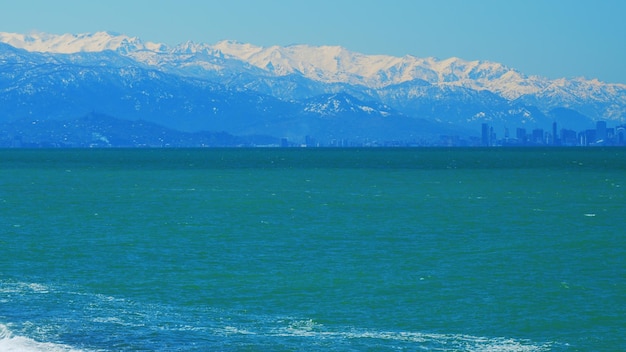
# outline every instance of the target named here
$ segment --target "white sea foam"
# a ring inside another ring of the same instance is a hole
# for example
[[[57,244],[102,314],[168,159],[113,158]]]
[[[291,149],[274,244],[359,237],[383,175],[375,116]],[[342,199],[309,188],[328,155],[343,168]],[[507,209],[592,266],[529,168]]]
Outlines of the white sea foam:
[[[0,292],[5,293],[40,293],[42,294],[49,293],[50,289],[46,286],[41,284],[36,283],[18,282],[2,282],[0,285]]]
[[[39,293],[48,293],[49,291],[48,287],[44,285],[36,283],[30,283],[29,285],[28,283],[28,288],[34,292]]]
[[[219,329],[217,329],[217,332],[219,332],[225,335],[256,335],[256,333],[248,330],[235,327],[231,326],[226,326],[226,327]]]
[[[0,324],[0,351],[7,352],[19,351],[20,352],[78,352],[82,350],[75,349],[69,346],[47,342],[40,342],[26,337],[14,335],[6,325]]]
[[[404,332],[374,331],[355,329],[349,329],[345,331],[335,331],[327,329],[322,325],[311,320],[292,321],[286,326],[275,331],[277,336],[307,337],[311,338],[352,340],[365,339],[387,340],[410,343],[433,351],[444,350],[450,350],[500,352],[531,352],[550,351],[552,344],[536,344],[530,341],[499,337],[492,338],[459,334],[439,334],[415,332]]]
[[[284,337],[284,341],[302,340],[314,342],[323,341],[322,344],[353,345],[354,349],[393,345],[399,349],[442,351],[537,352],[550,350],[555,346],[549,343],[539,343],[535,341],[502,337],[486,337],[457,334],[439,334],[423,332],[399,331],[385,331],[352,326],[340,326],[323,324],[314,320],[290,317],[260,316],[213,309],[206,307],[201,311],[181,312],[174,307],[161,304],[144,304],[107,295],[78,292],[66,292],[63,288],[26,282],[0,283],[0,293],[8,293],[7,297],[15,296],[46,295],[56,295],[60,293],[71,296],[67,302],[72,302],[72,310],[85,312],[84,316],[76,316],[74,322],[82,322],[85,329],[93,328],[98,330],[107,329],[122,330],[124,326],[160,334],[162,330],[179,333],[210,334],[238,341],[258,337],[260,341]],[[16,326],[0,324],[0,351],[41,351],[64,352],[82,351],[73,347],[47,341],[46,337],[56,335],[54,330],[46,331],[47,323],[42,326],[27,325],[32,323],[26,322],[23,330],[37,333],[34,335],[11,331]],[[190,320],[188,313],[200,314],[206,318],[201,321]],[[74,321],[59,318],[58,324],[68,324]]]

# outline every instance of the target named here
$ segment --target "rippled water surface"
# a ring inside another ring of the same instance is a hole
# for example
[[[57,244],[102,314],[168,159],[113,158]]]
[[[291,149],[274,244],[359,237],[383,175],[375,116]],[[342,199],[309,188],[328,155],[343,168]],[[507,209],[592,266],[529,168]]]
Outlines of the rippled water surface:
[[[626,243],[624,225],[626,197],[626,149],[481,149],[320,149],[0,150],[0,350],[152,351],[361,350],[501,351],[625,350],[624,329],[626,325]]]

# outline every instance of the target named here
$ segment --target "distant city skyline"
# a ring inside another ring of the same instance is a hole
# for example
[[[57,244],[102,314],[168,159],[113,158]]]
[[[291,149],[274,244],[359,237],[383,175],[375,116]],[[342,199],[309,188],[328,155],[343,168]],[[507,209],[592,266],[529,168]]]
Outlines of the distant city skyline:
[[[529,128],[518,126],[512,131],[506,127],[504,130],[504,137],[500,137],[493,127],[488,123],[483,123],[481,126],[480,146],[593,146],[626,146],[626,125],[622,124],[614,125],[608,125],[606,120],[596,121],[595,128],[591,128],[579,131],[567,128],[560,128],[557,122],[553,122],[550,130],[545,130],[539,127]]]
[[[32,0],[28,1],[0,1],[0,31],[23,33],[38,31],[56,34],[110,31],[138,37],[145,41],[162,42],[172,46],[189,40],[211,44],[221,40],[230,39],[262,46],[299,44],[322,45],[340,45],[350,50],[370,54],[445,58],[458,57],[467,60],[481,60],[499,62],[525,74],[557,78],[585,77],[611,83],[626,83],[626,48],[623,44],[626,28],[623,16],[626,12],[626,2],[615,0],[592,1],[534,0],[423,1],[419,0],[373,1],[324,0],[316,1],[271,1],[235,0],[226,2],[190,0],[167,1],[161,0],[110,1],[104,2],[69,0],[50,1]]]

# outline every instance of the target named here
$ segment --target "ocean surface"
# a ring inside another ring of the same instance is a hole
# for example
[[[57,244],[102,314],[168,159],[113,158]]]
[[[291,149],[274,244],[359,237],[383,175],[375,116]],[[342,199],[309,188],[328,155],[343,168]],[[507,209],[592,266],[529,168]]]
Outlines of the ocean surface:
[[[436,149],[275,149],[178,149],[0,150],[0,351],[622,351],[626,350],[626,148]]]

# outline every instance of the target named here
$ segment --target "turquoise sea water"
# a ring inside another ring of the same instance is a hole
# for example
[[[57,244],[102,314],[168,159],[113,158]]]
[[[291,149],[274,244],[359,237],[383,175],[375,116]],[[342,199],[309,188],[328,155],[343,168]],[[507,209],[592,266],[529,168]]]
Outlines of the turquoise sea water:
[[[0,150],[0,351],[55,351],[611,351],[626,350],[626,149],[476,149],[260,149]]]

